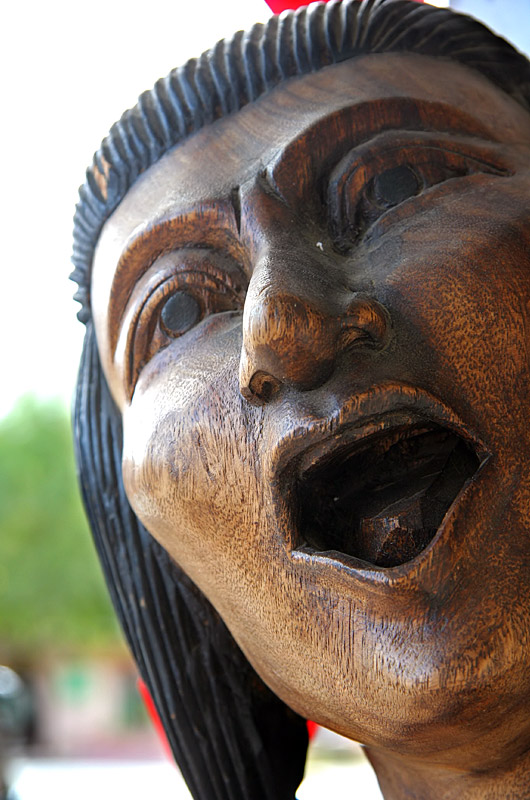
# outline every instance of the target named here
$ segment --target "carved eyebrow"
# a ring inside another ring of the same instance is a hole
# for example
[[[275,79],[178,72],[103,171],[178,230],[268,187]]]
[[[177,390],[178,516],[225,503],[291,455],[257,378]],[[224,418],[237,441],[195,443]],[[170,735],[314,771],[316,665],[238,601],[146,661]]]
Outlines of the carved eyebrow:
[[[338,156],[387,130],[450,133],[475,137],[491,142],[499,141],[485,125],[461,110],[444,103],[403,97],[392,97],[344,107],[311,125],[282,150],[268,165],[264,177],[274,192],[289,204],[306,196],[316,177],[321,175],[334,164]]]
[[[213,203],[201,205],[174,217],[162,220],[148,226],[129,240],[118,261],[112,282],[108,314],[108,333],[111,351],[114,355],[119,335],[119,325],[136,283],[158,258],[167,253],[186,248],[195,248],[220,250],[240,261],[245,261],[244,250],[239,240],[236,216],[232,204],[226,200]]]

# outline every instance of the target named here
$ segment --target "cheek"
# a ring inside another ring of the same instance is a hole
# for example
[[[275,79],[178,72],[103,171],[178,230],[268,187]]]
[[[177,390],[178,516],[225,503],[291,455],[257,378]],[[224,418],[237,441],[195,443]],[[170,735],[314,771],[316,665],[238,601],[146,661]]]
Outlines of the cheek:
[[[466,233],[463,223],[448,213],[444,219],[452,238],[447,241],[447,232],[437,227],[433,218],[427,242],[424,226],[412,224],[403,237],[401,248],[403,256],[393,271],[386,288],[400,344],[404,342],[411,378],[442,397],[496,450],[522,452],[530,446],[527,422],[530,410],[530,391],[528,341],[530,330],[530,263],[524,231],[508,219],[495,219],[491,209],[480,208],[477,200],[477,214],[472,237]]]
[[[237,388],[237,357],[212,358],[201,362],[201,353],[194,351],[194,358],[172,359],[169,349],[145,369],[130,406],[124,414],[123,478],[127,494],[134,510],[150,532],[200,586],[208,580],[208,594],[212,593],[224,574],[248,560],[251,540],[264,503],[259,490],[260,478],[254,419],[247,417]]]

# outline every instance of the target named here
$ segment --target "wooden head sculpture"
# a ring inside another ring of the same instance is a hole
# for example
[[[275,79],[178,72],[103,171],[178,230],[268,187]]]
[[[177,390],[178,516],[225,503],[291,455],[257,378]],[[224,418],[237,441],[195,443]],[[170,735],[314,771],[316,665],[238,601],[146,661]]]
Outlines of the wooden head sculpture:
[[[75,220],[75,278],[87,328],[75,413],[78,460],[86,507],[117,612],[192,794],[201,800],[292,800],[304,769],[307,717],[365,744],[386,798],[530,798],[530,586],[529,371],[530,291],[530,66],[525,58],[470,18],[404,0],[316,4],[234,36],[160,81],[111,129],[87,174]]]

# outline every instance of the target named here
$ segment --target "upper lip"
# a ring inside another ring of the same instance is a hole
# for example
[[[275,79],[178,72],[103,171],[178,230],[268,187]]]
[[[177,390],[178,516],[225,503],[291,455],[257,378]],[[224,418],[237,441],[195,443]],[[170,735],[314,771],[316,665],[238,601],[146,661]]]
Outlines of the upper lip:
[[[427,391],[409,384],[396,382],[377,385],[351,397],[327,417],[315,418],[292,424],[282,435],[272,450],[270,461],[270,475],[272,483],[286,485],[295,476],[304,472],[340,449],[351,446],[383,431],[390,431],[394,428],[424,423],[438,424],[459,435],[473,447],[481,462],[491,453],[476,432],[469,427],[448,405]]]

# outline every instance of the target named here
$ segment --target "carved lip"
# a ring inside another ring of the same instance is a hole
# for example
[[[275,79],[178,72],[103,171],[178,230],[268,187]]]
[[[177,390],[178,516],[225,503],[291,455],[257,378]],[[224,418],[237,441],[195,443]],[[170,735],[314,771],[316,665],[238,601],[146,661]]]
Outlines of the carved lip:
[[[393,384],[374,388],[349,400],[347,404],[326,420],[320,420],[291,432],[276,452],[277,464],[283,462],[274,482],[284,510],[290,520],[289,543],[293,558],[334,561],[357,570],[384,570],[405,564],[419,556],[436,537],[449,510],[458,500],[489,454],[482,443],[446,405],[425,391],[403,384]]]

